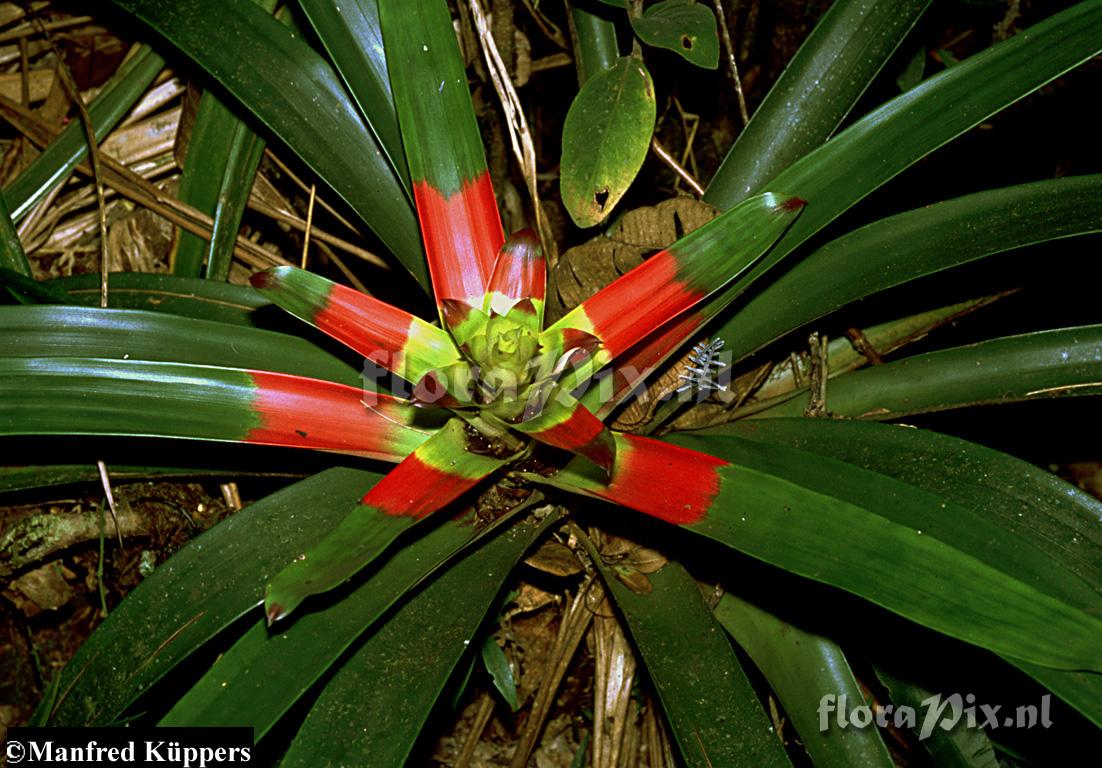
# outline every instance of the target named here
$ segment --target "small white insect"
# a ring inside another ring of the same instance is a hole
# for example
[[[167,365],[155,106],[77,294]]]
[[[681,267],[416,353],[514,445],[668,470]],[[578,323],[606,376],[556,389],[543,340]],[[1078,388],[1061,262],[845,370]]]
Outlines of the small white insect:
[[[681,393],[695,388],[700,391],[726,391],[727,387],[716,382],[713,377],[720,370],[724,368],[724,363],[714,358],[723,347],[726,342],[720,337],[711,342],[698,344],[694,346],[688,358],[690,365],[686,365],[685,370],[678,378],[686,382],[678,387],[676,392]]]

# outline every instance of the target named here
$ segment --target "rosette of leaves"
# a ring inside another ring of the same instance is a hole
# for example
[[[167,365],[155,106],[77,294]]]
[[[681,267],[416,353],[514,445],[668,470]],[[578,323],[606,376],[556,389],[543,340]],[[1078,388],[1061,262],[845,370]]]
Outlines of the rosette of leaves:
[[[611,431],[604,422],[636,387],[715,320],[737,362],[768,342],[866,294],[1030,243],[1098,231],[1102,180],[1093,176],[1042,181],[951,200],[866,225],[809,252],[807,241],[854,204],[940,145],[1100,52],[1102,1],[1081,2],[928,80],[832,134],[927,3],[837,2],[809,39],[710,185],[707,200],[726,212],[650,258],[552,324],[543,323],[546,271],[536,241],[527,233],[504,237],[449,13],[444,1],[300,3],[325,53],[248,1],[114,2],[223,85],[226,102],[279,138],[355,209],[436,299],[436,317],[428,320],[302,270],[285,267],[256,275],[252,289],[161,276],[143,289],[186,300],[93,308],[74,281],[39,286],[11,277],[6,287],[27,304],[2,308],[0,432],[8,436],[151,437],[258,444],[321,451],[330,467],[257,503],[203,535],[154,572],[82,648],[41,705],[37,719],[55,725],[108,724],[138,713],[172,725],[252,725],[257,739],[291,729],[285,764],[401,764],[477,633],[514,565],[565,514],[629,525],[651,547],[669,546],[680,558],[645,576],[649,590],[606,583],[658,691],[677,749],[687,765],[789,763],[724,626],[775,692],[814,764],[890,765],[888,750],[876,731],[820,732],[816,707],[824,694],[863,696],[831,626],[811,633],[742,577],[752,574],[862,599],[834,617],[843,624],[869,603],[899,616],[898,635],[932,630],[954,649],[970,644],[991,663],[1024,671],[1097,726],[1102,724],[1102,620],[1098,615],[1101,504],[1064,482],[1013,457],[943,434],[880,423],[905,414],[1032,398],[1098,393],[1102,329],[1091,326],[1004,338],[930,353],[838,378],[837,411],[858,419],[752,419],[709,432],[658,439]],[[273,303],[396,376],[392,393],[365,391],[353,369],[313,337],[258,327]],[[492,522],[467,512],[472,490],[507,486],[521,503]],[[706,603],[692,573],[724,582],[728,594]],[[187,689],[166,708],[154,702],[166,678]],[[9,237],[4,262],[18,272],[25,261]],[[559,503],[532,515],[537,491]],[[616,571],[592,550],[602,575]]]

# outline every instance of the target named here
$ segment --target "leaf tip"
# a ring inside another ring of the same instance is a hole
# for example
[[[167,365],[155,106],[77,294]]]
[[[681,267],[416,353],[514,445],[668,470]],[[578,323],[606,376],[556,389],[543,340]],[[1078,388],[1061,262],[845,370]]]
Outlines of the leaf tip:
[[[793,213],[798,211],[807,205],[807,201],[801,198],[793,196],[794,197],[790,197],[778,206],[779,210],[786,213]]]
[[[284,609],[282,605],[278,603],[268,603],[265,607],[266,618],[267,626],[270,627],[276,622],[284,618],[288,615],[289,611]]]

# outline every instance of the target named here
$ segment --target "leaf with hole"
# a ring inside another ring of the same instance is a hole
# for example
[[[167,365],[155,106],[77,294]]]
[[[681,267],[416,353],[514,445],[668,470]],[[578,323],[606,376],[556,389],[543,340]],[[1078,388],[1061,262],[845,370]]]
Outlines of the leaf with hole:
[[[663,0],[646,9],[641,17],[631,17],[631,24],[638,38],[648,45],[673,51],[694,65],[708,69],[716,69],[718,65],[720,48],[716,19],[712,9],[693,0]]]
[[[614,66],[587,80],[570,107],[563,129],[563,149],[560,186],[563,202],[575,223],[583,228],[593,226],[605,220],[633,182],[646,157],[655,123],[656,107],[654,87],[649,73],[641,60],[629,56],[620,58]]]

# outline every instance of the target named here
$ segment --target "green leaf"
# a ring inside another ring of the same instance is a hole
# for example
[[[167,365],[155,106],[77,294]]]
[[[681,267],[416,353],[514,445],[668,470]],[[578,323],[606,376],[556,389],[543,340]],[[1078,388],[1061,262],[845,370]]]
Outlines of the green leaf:
[[[716,18],[711,8],[691,0],[663,0],[646,9],[641,17],[631,17],[631,24],[638,38],[648,45],[674,51],[694,65],[708,69],[717,69],[720,49]]]
[[[298,35],[248,0],[189,0],[164,4],[156,0],[112,0],[119,7],[148,24],[211,75],[290,148],[352,207],[418,280],[427,287],[428,279],[415,216],[404,188],[333,68]]]
[[[11,270],[22,276],[28,277],[32,275],[31,268],[6,204],[2,196],[0,196],[0,268]]]
[[[403,532],[445,507],[504,464],[505,460],[467,450],[467,441],[464,422],[452,418],[436,433],[424,441],[395,468],[335,527],[317,545],[290,561],[270,581],[265,596],[265,609],[270,624],[284,619],[307,598],[335,588],[370,564],[387,550]]]
[[[1069,598],[1068,587],[1052,583],[1072,578],[1070,567],[1030,541],[1016,537],[1013,530],[951,499],[906,482],[809,451],[721,436],[678,436],[671,441],[733,462],[731,467],[720,469],[721,486],[710,514],[688,528],[794,573],[845,589],[935,630],[1003,654],[1060,669],[1102,669],[1102,621]],[[1015,557],[988,557],[990,551],[1017,549]]]
[[[493,636],[486,636],[481,648],[481,655],[482,661],[493,682],[496,689],[513,712],[518,709],[516,686],[511,666],[501,647],[497,643]]]
[[[1102,174],[1042,181],[975,193],[882,219],[847,234],[820,247],[759,292],[738,311],[738,328],[729,348],[737,359],[803,325],[877,292],[929,275],[1012,249],[1061,238],[1102,231]]]
[[[497,596],[502,584],[524,553],[540,536],[561,518],[553,511],[537,524],[529,521],[518,522],[443,572],[400,608],[356,652],[325,687],[296,736],[282,764],[286,766],[351,765],[403,766],[433,707]]]
[[[0,267],[0,285],[7,290],[0,292],[0,301],[10,302],[9,297],[22,304],[44,303],[48,304],[69,303],[69,295],[64,291],[50,285],[50,281],[36,281],[32,276],[24,275],[21,271]],[[99,276],[97,273],[96,278],[98,287]]]
[[[52,465],[0,467],[0,493],[48,488],[82,483],[101,482],[97,464],[92,463],[84,464],[56,464]],[[139,481],[158,478],[228,477],[237,475],[240,469],[227,467],[216,469],[188,467],[131,466],[110,464],[109,469],[110,477],[113,482]]]
[[[266,145],[265,141],[254,133],[244,122],[238,121],[231,141],[223,175],[215,198],[211,239],[208,250],[204,275],[207,280],[227,281],[231,269],[236,241],[241,222]]]
[[[306,15],[362,113],[367,119],[387,157],[405,187],[409,190],[409,176],[387,67],[379,18],[378,0],[300,0],[299,4]]]
[[[877,728],[821,728],[817,704],[827,695],[844,696],[853,704],[865,703],[865,697],[841,648],[829,638],[805,630],[783,620],[765,609],[727,592],[720,599],[715,609],[716,618],[748,654],[763,674],[778,697],[816,768],[847,768],[858,765],[891,768],[894,764]]]
[[[1015,665],[1084,715],[1090,721],[1102,729],[1102,675],[1086,671],[1073,671],[1059,670],[1008,658]]]
[[[316,346],[298,337],[252,328],[143,311],[55,306],[29,306],[25,307],[0,307],[0,326],[8,331],[0,338],[0,357],[87,357],[157,361],[235,368],[263,369],[360,386],[364,383],[360,372]]]
[[[574,2],[569,5],[574,29],[575,57],[579,86],[583,86],[588,79],[612,68],[619,58],[619,52],[614,13],[591,2],[587,3],[583,2]]]
[[[876,420],[894,419],[913,414],[946,410],[982,404],[1001,404],[1033,399],[1102,394],[1102,326],[1084,326],[993,339],[967,346],[946,349],[852,372],[830,381],[827,390],[827,409],[835,415]],[[809,399],[806,392],[755,414],[754,419],[803,415]]]
[[[107,435],[125,437],[155,437],[249,443],[313,449],[399,462],[431,436],[431,425],[414,425],[418,416],[432,417],[388,396],[375,394],[371,408],[365,408],[363,388],[271,372],[137,360],[60,357],[52,358],[0,358],[0,392],[6,407],[0,415],[0,435]]]
[[[74,120],[62,132],[2,194],[14,221],[20,220],[56,186],[66,180],[76,166],[87,157],[88,144],[82,121]],[[164,67],[165,61],[148,46],[142,46],[115,74],[88,105],[88,112],[98,141],[102,141],[110,131],[127,113],[143,94]]]
[[[638,594],[619,581],[596,552],[592,553],[618,608],[623,612],[634,641],[655,687],[678,747],[687,766],[703,768],[718,765],[790,766],[782,745],[720,625],[705,604],[695,580],[678,564],[672,561],[648,577],[653,589],[648,595]]]
[[[445,198],[451,197],[467,183],[486,172],[486,162],[482,139],[475,116],[463,62],[447,3],[440,0],[406,0],[398,5],[383,1],[379,8],[386,55],[402,138],[412,181],[416,183],[425,180]]]
[[[288,627],[271,633],[261,617],[218,660],[158,723],[162,726],[213,726],[232,722],[253,727],[255,740],[261,739],[293,704],[332,667],[340,665],[340,656],[398,600],[477,536],[479,532],[472,519],[467,518],[444,522],[393,553],[368,579],[360,579],[337,600],[316,611],[306,612]]]
[[[1081,2],[1025,31],[978,54],[884,104],[817,149],[766,182],[769,189],[809,200],[807,210],[761,263],[728,290],[740,290],[758,278],[832,220],[925,155],[1072,68],[1102,50],[1102,2]],[[737,339],[742,324],[733,317],[716,334]],[[725,207],[736,198],[717,194],[709,199]]]
[[[563,202],[575,223],[581,227],[594,226],[605,219],[628,189],[642,165],[648,150],[655,123],[656,105],[653,83],[642,61],[629,56],[620,58],[613,67],[588,79],[569,109],[564,126],[560,184]]]
[[[194,278],[184,278],[166,274],[125,272],[111,274],[109,300],[112,308],[146,310],[243,326],[256,326],[258,322],[256,310],[272,306],[271,302],[250,287],[234,285]],[[89,307],[99,307],[100,278],[99,274],[86,274],[43,281],[37,285],[49,292],[50,303],[66,303]],[[0,282],[12,287],[1,273]]]
[[[1097,522],[1102,519],[1102,503],[1050,473],[998,451],[935,432],[859,422],[818,419],[779,419],[733,423],[712,431],[794,447],[843,460],[899,479],[950,499],[975,513],[949,522],[959,529],[958,535],[968,535],[974,514],[980,515],[1013,534],[987,540],[976,538],[973,544],[985,550],[984,558],[992,561],[1029,562],[1034,546],[1043,550],[1048,557],[1063,564],[1059,569],[1031,568],[1030,577],[1050,590],[1059,590],[1070,603],[1089,609],[1097,604],[1102,588],[1102,566],[1097,554],[1102,544]],[[1013,659],[1008,659],[1102,726],[1102,675],[1051,669]]]
[[[267,576],[281,563],[315,541],[347,511],[381,476],[375,473],[348,469],[332,469],[282,490],[249,506],[192,541],[157,569],[112,612],[107,620],[82,646],[60,675],[62,695],[49,719],[51,725],[104,725],[116,720],[131,702],[222,630],[257,605]]]
[[[982,727],[969,727],[966,720],[956,723],[948,732],[942,727],[935,727],[927,733],[923,730],[926,725],[921,717],[916,722],[917,728],[911,728],[936,765],[948,768],[1001,768],[993,746]],[[890,673],[877,665],[875,672],[888,691],[895,708],[908,707],[924,716],[929,710],[928,700],[933,696],[940,695],[944,696],[953,694],[936,694],[916,683]]]
[[[916,49],[915,53],[908,62],[900,74],[896,79],[896,83],[901,91],[906,91],[916,86],[922,81],[925,71],[926,49],[921,46]]]
[[[732,146],[709,185],[704,201],[725,209],[764,189],[795,194],[802,190],[780,188],[767,183],[831,136],[931,2],[928,0],[837,0],[820,20]],[[818,198],[807,198],[817,204]]]
[[[205,259],[210,264],[218,252],[218,263],[228,265],[232,258],[233,246],[263,148],[253,132],[220,101],[214,92],[207,90],[201,97],[193,125],[180,182],[179,196],[180,200],[214,217],[214,225],[211,242],[218,241],[222,249],[229,245],[229,254],[219,252],[204,239],[185,231],[179,233],[172,261],[173,272],[177,275],[195,277],[199,275]],[[232,179],[236,196],[227,200],[223,190]],[[255,141],[260,151],[242,151],[244,146],[253,147]]]

